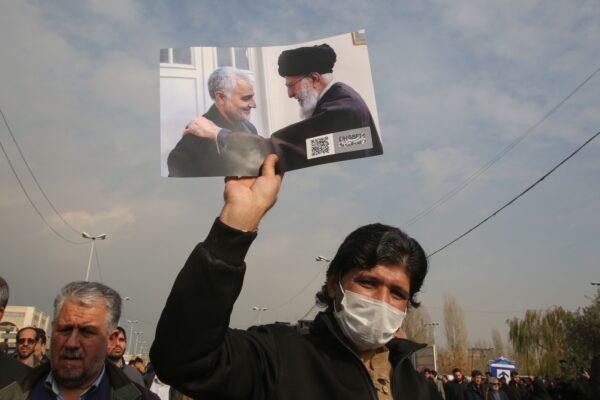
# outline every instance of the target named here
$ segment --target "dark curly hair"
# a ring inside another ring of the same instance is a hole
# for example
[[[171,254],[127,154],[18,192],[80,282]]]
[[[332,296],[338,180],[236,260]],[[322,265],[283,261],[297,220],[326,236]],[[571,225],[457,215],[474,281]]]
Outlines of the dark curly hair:
[[[316,295],[317,303],[331,308],[333,301],[328,295],[327,288],[327,282],[332,278],[340,279],[348,272],[355,269],[370,269],[379,264],[388,264],[406,266],[410,282],[409,303],[411,307],[417,307],[421,304],[414,298],[421,288],[428,270],[428,262],[426,254],[418,242],[399,229],[388,225],[376,223],[360,227],[348,235],[340,246],[335,256],[327,269],[326,280],[320,291]]]

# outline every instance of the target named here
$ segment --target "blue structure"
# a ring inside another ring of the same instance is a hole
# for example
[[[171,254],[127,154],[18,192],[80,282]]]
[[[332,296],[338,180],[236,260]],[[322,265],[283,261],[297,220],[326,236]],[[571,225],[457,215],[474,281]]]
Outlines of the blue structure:
[[[503,377],[505,378],[507,382],[510,381],[510,376],[511,372],[516,370],[516,366],[514,362],[504,357],[500,357],[494,360],[493,360],[488,363],[488,371],[495,377],[499,379]]]

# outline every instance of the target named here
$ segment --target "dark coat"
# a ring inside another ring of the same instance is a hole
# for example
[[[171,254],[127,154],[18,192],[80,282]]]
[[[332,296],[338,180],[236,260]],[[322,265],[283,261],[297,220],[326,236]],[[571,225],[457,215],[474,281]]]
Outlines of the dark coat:
[[[0,388],[2,388],[26,375],[31,368],[21,363],[8,355],[0,353]]]
[[[467,400],[466,394],[467,388],[468,383],[463,379],[460,384],[456,381],[452,381],[447,383],[446,390],[447,388],[446,396],[446,400]]]
[[[217,176],[221,176],[230,175],[224,162],[222,155],[218,152],[216,144],[213,140],[189,134],[182,137],[173,150],[169,153],[168,160],[169,176],[174,177]],[[208,111],[203,116],[215,123],[219,127],[228,129],[234,132],[245,132],[256,135],[257,131],[252,123],[245,121],[235,125],[230,124],[220,113],[217,107],[213,104]]]
[[[110,385],[110,400],[159,400],[157,396],[145,388],[129,380],[125,374],[110,361],[105,361],[105,372],[108,376]],[[50,363],[44,363],[39,366],[30,370],[26,376],[0,390],[0,399],[5,400],[23,400],[27,399],[32,390],[39,384],[45,380],[49,373],[51,368]],[[49,394],[49,399],[54,398]]]
[[[241,290],[245,271],[244,257],[257,233],[237,231],[225,225],[217,219],[205,241],[196,247],[177,277],[159,321],[151,353],[151,360],[160,379],[193,398],[215,400],[220,399],[353,400],[377,399],[376,391],[368,372],[339,329],[331,313],[325,312],[317,316],[308,333],[302,334],[289,325],[274,324],[255,327],[246,331],[228,328],[232,308]],[[439,399],[437,392],[432,393],[422,377],[415,371],[409,359],[410,354],[424,346],[407,340],[395,339],[388,344],[392,368],[392,388],[394,399]]]
[[[509,400],[509,399],[506,393],[501,389],[499,389],[495,391],[491,388],[488,392],[487,399],[490,400]]]
[[[483,384],[482,384],[478,387],[476,387],[474,383],[470,382],[467,386],[465,393],[465,399],[468,400],[484,400],[485,398],[484,390],[485,388]]]
[[[288,171],[321,164],[383,154],[383,149],[373,118],[366,104],[360,95],[348,85],[340,82],[335,82],[318,102],[312,116],[275,132],[271,136],[272,145],[279,158],[284,171]],[[307,159],[306,140],[320,135],[365,127],[370,127],[373,145],[372,149],[354,151],[315,158]]]

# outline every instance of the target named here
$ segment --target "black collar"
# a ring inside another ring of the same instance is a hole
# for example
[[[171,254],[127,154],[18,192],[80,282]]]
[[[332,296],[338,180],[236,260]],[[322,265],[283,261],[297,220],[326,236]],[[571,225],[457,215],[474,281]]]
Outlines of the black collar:
[[[327,311],[318,313],[310,327],[310,332],[317,335],[329,337],[334,341],[351,351],[357,356],[358,355],[350,341],[342,332],[337,323],[331,311]],[[386,346],[390,352],[390,362],[394,366],[402,360],[408,357],[416,351],[428,346],[425,344],[417,343],[407,339],[393,338]]]
[[[50,372],[51,368],[50,362],[45,362],[28,372],[18,383],[23,391],[29,391],[41,380],[46,378]],[[111,386],[116,390],[130,384],[131,382],[125,374],[108,359],[105,359],[105,365],[106,369],[105,372],[109,375]]]

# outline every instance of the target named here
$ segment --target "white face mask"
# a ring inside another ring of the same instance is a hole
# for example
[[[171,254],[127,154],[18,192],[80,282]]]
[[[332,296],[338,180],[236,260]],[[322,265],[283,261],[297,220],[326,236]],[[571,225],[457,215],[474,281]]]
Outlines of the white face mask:
[[[356,346],[360,351],[373,350],[382,347],[393,338],[395,333],[401,326],[406,313],[394,307],[387,303],[350,291],[345,291],[339,284],[340,288],[343,294],[341,304],[342,310],[335,310],[335,301],[334,304],[334,315],[342,331]]]

